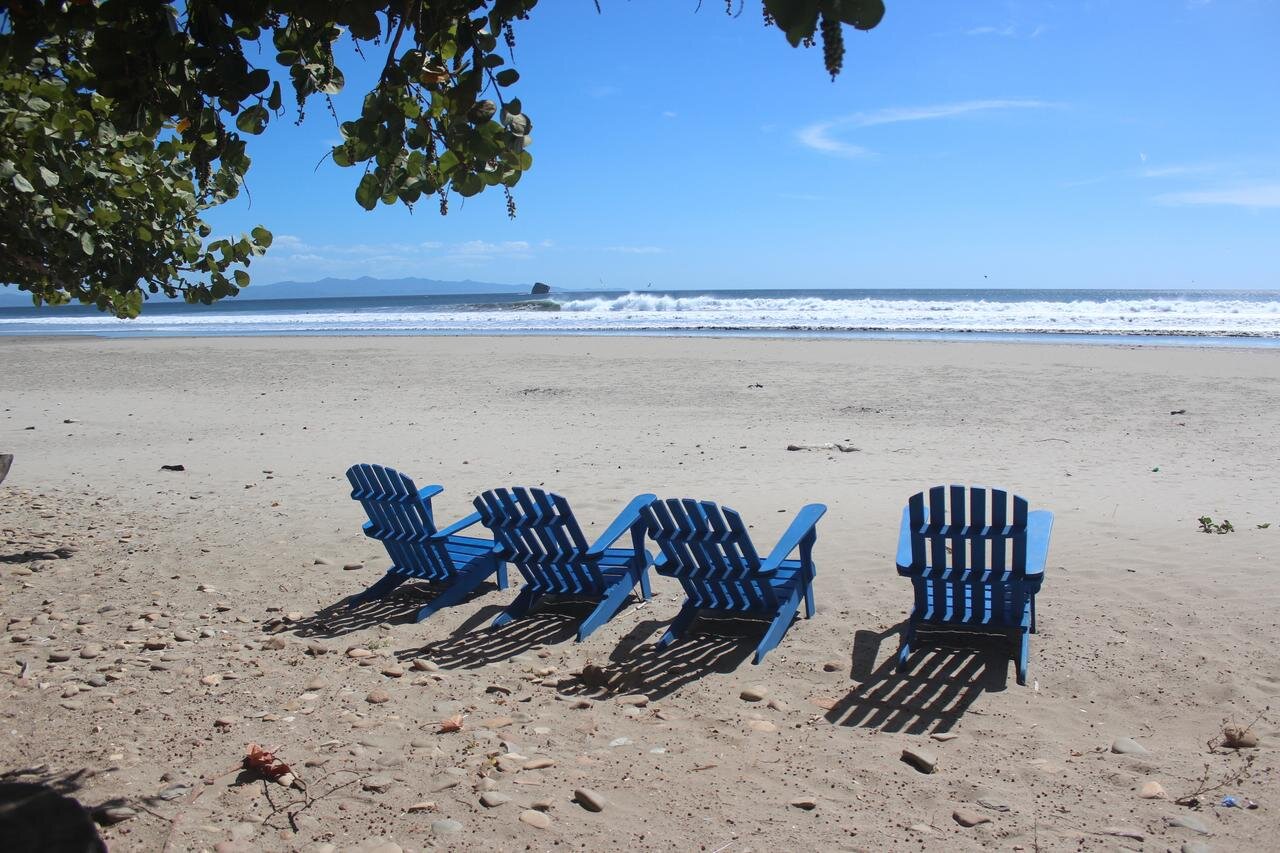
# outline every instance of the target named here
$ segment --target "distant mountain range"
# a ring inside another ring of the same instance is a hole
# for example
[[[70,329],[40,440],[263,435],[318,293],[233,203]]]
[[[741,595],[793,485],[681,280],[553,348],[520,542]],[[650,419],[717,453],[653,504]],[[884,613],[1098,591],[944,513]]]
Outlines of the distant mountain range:
[[[450,294],[520,293],[525,295],[531,292],[533,284],[505,284],[467,280],[451,281],[421,278],[379,279],[366,276],[355,279],[327,278],[311,282],[289,281],[248,287],[236,298],[237,302],[272,299],[324,298],[368,296],[375,297]],[[0,307],[31,306],[30,295],[13,287],[0,287]]]

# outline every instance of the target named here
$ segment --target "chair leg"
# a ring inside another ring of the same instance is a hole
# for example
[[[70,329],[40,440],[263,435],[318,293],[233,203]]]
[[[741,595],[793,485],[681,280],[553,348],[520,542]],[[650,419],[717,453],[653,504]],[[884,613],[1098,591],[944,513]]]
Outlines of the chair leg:
[[[469,569],[461,573],[451,585],[418,611],[416,621],[422,621],[441,609],[458,604],[474,591],[497,570],[497,564],[493,561],[478,561],[471,564]]]
[[[1029,641],[1030,637],[1029,632],[1024,631],[1020,631],[1019,634],[1020,639],[1017,663],[1017,683],[1022,686],[1026,686],[1029,657]]]
[[[666,632],[656,645],[660,649],[666,647],[683,635],[697,617],[699,609],[692,605],[687,599]]]
[[[540,597],[531,586],[527,584],[507,608],[503,610],[491,624],[490,628],[496,628],[509,623],[514,620],[528,615]]]
[[[767,653],[777,645],[789,627],[798,609],[801,592],[797,589],[787,601],[781,604],[764,636],[757,647],[753,663],[757,665],[761,663]]]
[[[815,615],[816,611],[812,582],[805,584],[806,618],[811,618]]]
[[[912,647],[916,640],[915,623],[913,619],[909,619],[907,624],[902,633],[898,655],[897,672],[903,674],[907,673],[909,668],[908,663],[912,651]]]
[[[578,642],[582,641],[601,625],[605,623],[615,615],[635,586],[635,582],[632,575],[626,575],[618,580],[607,590],[606,594],[593,611],[580,625],[577,638]]]
[[[639,583],[641,588],[641,592],[643,600],[648,600],[652,598],[652,594],[649,575],[648,574],[648,565],[641,567],[639,575]]]
[[[501,560],[497,560],[497,584],[499,590],[505,590],[509,585],[508,580],[507,565],[505,561]]]
[[[1037,633],[1036,610],[1035,601],[1035,597],[1033,594],[1030,598],[1030,633]]]
[[[347,601],[347,607],[352,608],[366,602],[384,597],[408,579],[406,575],[395,573],[389,573],[364,591],[354,596]]]

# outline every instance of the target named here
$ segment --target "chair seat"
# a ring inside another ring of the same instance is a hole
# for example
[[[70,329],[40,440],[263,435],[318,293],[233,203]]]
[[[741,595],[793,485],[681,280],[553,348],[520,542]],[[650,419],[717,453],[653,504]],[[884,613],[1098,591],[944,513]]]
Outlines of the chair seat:
[[[547,584],[540,574],[529,573],[528,583],[544,595],[580,596],[598,596],[604,591],[603,587],[597,589],[582,569],[564,566],[566,583]],[[612,586],[615,581],[633,572],[633,566],[636,556],[635,550],[630,548],[615,548],[605,550],[596,565],[604,579],[604,587]],[[644,552],[645,566],[649,563],[648,554]],[[550,579],[555,580],[554,574]]]
[[[460,570],[477,559],[492,554],[494,546],[491,540],[460,536],[451,536],[444,543],[445,550],[453,566]],[[445,573],[436,571],[424,571],[398,565],[394,565],[387,571],[394,574],[434,581],[448,581],[456,572]]]

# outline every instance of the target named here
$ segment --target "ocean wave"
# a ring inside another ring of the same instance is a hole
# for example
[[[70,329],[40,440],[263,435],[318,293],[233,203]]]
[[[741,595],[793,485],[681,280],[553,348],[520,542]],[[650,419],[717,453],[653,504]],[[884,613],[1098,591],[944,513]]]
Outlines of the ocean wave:
[[[947,299],[763,295],[759,297],[638,293],[447,306],[436,309],[390,307],[357,311],[337,308],[254,310],[249,302],[232,310],[145,314],[127,322],[108,317],[50,313],[36,317],[0,317],[0,331],[125,334],[230,334],[381,333],[728,332],[1067,333],[1095,335],[1280,337],[1280,296],[1248,299],[1231,296],[1184,299],[1165,297],[1054,300]]]

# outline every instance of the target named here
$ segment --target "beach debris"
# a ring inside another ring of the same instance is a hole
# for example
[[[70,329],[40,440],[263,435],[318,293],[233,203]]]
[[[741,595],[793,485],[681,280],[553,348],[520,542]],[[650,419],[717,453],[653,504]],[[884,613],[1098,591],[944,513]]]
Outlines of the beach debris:
[[[1109,749],[1114,754],[1137,755],[1146,755],[1150,752],[1135,740],[1129,737],[1121,737],[1114,739]]]
[[[963,827],[973,827],[985,823],[989,823],[993,820],[987,816],[961,808],[957,808],[953,812],[952,818]]]
[[[186,471],[184,464],[161,464],[161,470],[179,472]]]
[[[812,444],[787,444],[786,451],[828,451],[835,450],[844,453],[857,452],[861,449],[847,442],[828,442],[830,443]]]
[[[277,780],[284,776],[293,772],[290,766],[276,756],[279,747],[268,749],[262,747],[255,743],[249,743],[246,748],[246,754],[243,760],[244,769],[257,773],[265,778],[272,780]]]
[[[602,812],[607,804],[607,800],[601,795],[595,791],[589,788],[582,787],[574,790],[574,800],[585,809],[592,812]]]
[[[1179,409],[1177,410],[1173,410],[1168,413],[1172,416],[1183,415],[1187,413],[1187,409]]]
[[[1004,801],[991,797],[981,797],[977,800],[979,805],[990,810],[1003,813],[1011,811],[1011,807]]]
[[[464,724],[464,715],[457,714],[442,720],[438,724],[438,733],[449,733],[461,731]]]
[[[935,771],[937,763],[937,756],[929,750],[918,747],[908,747],[903,749],[900,760],[910,765],[922,773],[930,774]]]
[[[1221,745],[1230,749],[1255,748],[1259,745],[1259,736],[1248,727],[1232,724],[1223,727]]]

